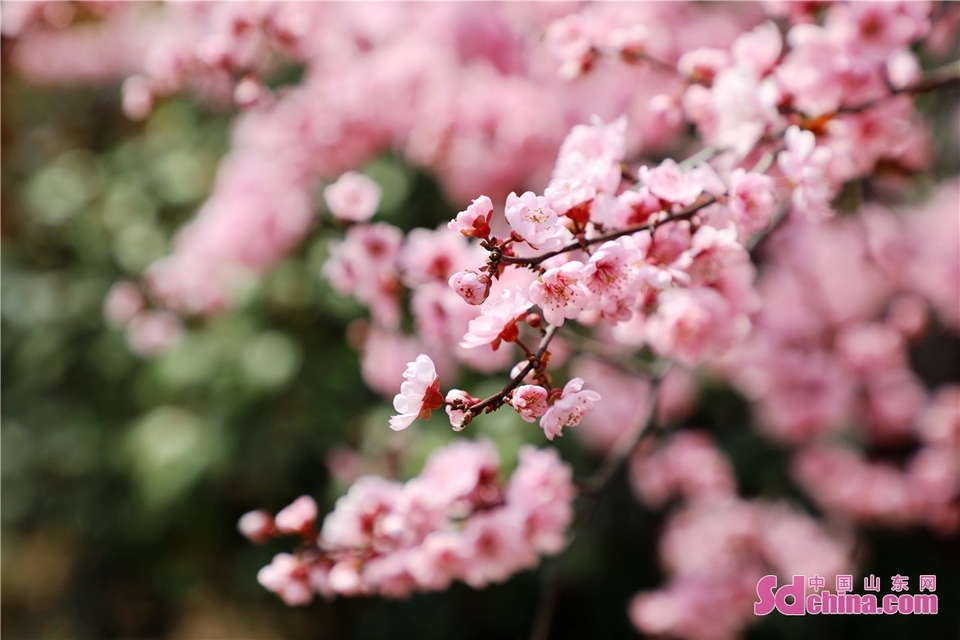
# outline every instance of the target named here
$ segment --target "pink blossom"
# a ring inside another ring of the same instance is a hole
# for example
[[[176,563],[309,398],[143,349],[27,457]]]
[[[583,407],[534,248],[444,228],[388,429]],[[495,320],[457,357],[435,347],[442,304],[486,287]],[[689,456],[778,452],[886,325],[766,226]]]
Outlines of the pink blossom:
[[[578,261],[571,261],[557,268],[548,269],[530,286],[530,298],[533,303],[539,305],[547,322],[561,327],[567,319],[576,318],[590,301],[589,292],[582,283],[584,264]]]
[[[407,235],[399,255],[399,265],[403,283],[411,289],[428,282],[435,281],[446,283],[454,273],[479,262],[483,253],[479,246],[469,244],[465,237],[449,233],[447,228],[441,226],[433,230],[421,228],[411,230]]]
[[[469,322],[467,333],[463,336],[462,347],[467,348],[473,348],[492,344],[495,350],[499,347],[501,340],[512,341],[516,339],[516,322],[525,316],[527,311],[532,304],[524,292],[519,289],[506,289],[501,292],[499,297],[488,298],[481,307],[481,314]]]
[[[573,378],[564,386],[561,397],[550,406],[541,418],[540,425],[544,430],[546,437],[552,441],[555,436],[562,435],[562,428],[566,426],[575,426],[580,423],[585,413],[593,408],[595,402],[601,399],[598,393],[588,390],[582,390],[584,382],[582,378]]]
[[[517,571],[535,566],[538,559],[526,535],[524,516],[512,510],[501,509],[477,513],[466,521],[463,529],[464,543],[463,553],[462,580],[474,588],[481,588],[493,583],[499,583],[504,581]]]
[[[473,305],[481,305],[486,299],[490,291],[491,280],[486,274],[477,272],[472,270],[458,272],[451,276],[448,282],[449,286],[468,304]]]
[[[264,104],[269,98],[269,90],[258,80],[252,76],[247,76],[237,83],[233,95],[234,103],[241,108],[249,108],[260,104]]]
[[[407,569],[419,587],[425,590],[439,591],[447,589],[454,579],[463,573],[463,549],[464,545],[461,532],[440,530],[429,533],[420,545],[412,548],[407,555]]]
[[[271,564],[260,569],[257,575],[258,582],[266,589],[277,594],[288,606],[299,606],[309,604],[314,598],[313,592],[308,582],[308,570],[306,565],[298,558],[290,554],[281,553],[274,556]]]
[[[666,159],[657,167],[652,168],[644,166],[639,169],[639,179],[650,191],[654,195],[664,200],[686,206],[692,205],[703,190],[703,186],[692,178],[671,159]]]
[[[960,385],[945,385],[939,388],[919,418],[917,428],[919,435],[923,442],[940,446],[953,447],[960,445]]]
[[[183,329],[181,319],[177,315],[167,311],[154,311],[149,310],[141,312],[131,319],[126,327],[125,336],[128,345],[132,351],[144,357],[150,358],[160,356],[181,342],[183,335]]]
[[[908,49],[901,49],[890,54],[886,61],[886,72],[891,86],[896,89],[901,89],[918,81],[921,75],[921,70],[919,62],[915,54]]]
[[[679,495],[691,502],[715,502],[730,499],[736,495],[736,481],[730,461],[716,446],[708,433],[695,430],[678,432],[667,445],[655,451],[648,447],[639,449],[631,456],[629,469],[632,489],[643,503],[653,508],[659,508],[672,498]]]
[[[737,230],[731,225],[723,230],[704,224],[692,235],[690,247],[673,263],[676,267],[685,269],[692,285],[717,285],[736,265],[749,263],[749,256],[744,247],[737,240]]]
[[[736,65],[748,69],[758,77],[762,77],[773,69],[779,58],[783,47],[783,41],[779,28],[770,20],[757,26],[752,31],[739,35],[732,45],[731,50]]]
[[[833,190],[827,178],[826,167],[832,153],[825,147],[817,146],[814,134],[809,131],[802,131],[795,125],[787,129],[785,136],[786,149],[778,155],[777,162],[784,175],[794,183],[792,202],[795,210],[813,219],[820,219],[833,216],[829,203]]]
[[[544,37],[552,54],[562,61],[560,76],[566,78],[572,78],[581,74],[589,65],[592,55],[592,26],[588,17],[581,14],[574,13],[552,23],[547,30]]]
[[[592,305],[600,310],[603,316],[613,321],[627,320],[633,314],[629,308],[636,298],[636,266],[643,256],[637,245],[636,239],[630,236],[625,236],[616,240],[603,243],[590,258],[582,271],[582,283],[592,295]]]
[[[733,214],[742,238],[745,238],[767,227],[771,222],[776,202],[773,179],[768,176],[754,172],[748,172],[741,168],[737,168],[731,173],[729,181],[728,205]]]
[[[775,130],[782,126],[782,119],[777,110],[777,105],[780,100],[780,90],[773,78],[758,79],[752,72],[738,66],[721,72],[714,82],[712,108],[716,119],[715,129],[706,136],[709,141],[724,148],[730,148],[740,157],[745,157],[768,130]]]
[[[320,533],[320,541],[331,549],[359,549],[370,548],[385,551],[396,547],[398,537],[402,532],[390,526],[389,518],[396,508],[402,495],[403,485],[375,476],[364,476],[357,480],[344,496],[338,499],[332,512],[327,515],[323,522]]]
[[[853,370],[864,373],[902,368],[904,364],[904,343],[902,335],[894,329],[883,324],[873,323],[873,324],[850,327],[840,332],[836,339],[837,349],[845,364]]]
[[[350,295],[370,306],[373,319],[386,328],[396,328],[400,319],[400,311],[397,296],[397,278],[399,251],[404,235],[397,227],[383,223],[368,225],[353,225],[347,231],[343,242],[331,241],[329,258],[322,268],[322,274],[339,293]]]
[[[626,118],[622,117],[605,125],[599,119],[595,119],[591,125],[575,125],[562,143],[552,175],[553,180],[577,179],[585,182],[598,192],[616,193],[621,181],[621,169],[620,164],[624,159],[626,151]]]
[[[529,191],[518,197],[513,192],[507,196],[505,212],[505,216],[512,230],[533,248],[545,252],[554,251],[561,248],[564,243],[563,229],[559,222],[557,214],[550,207],[546,198],[534,194]]]
[[[550,208],[554,210],[558,215],[566,215],[570,212],[589,204],[596,196],[596,191],[592,186],[581,180],[575,179],[566,179],[564,180],[552,180],[544,192],[544,196]]]
[[[135,75],[126,79],[122,86],[122,107],[125,115],[132,120],[138,121],[146,119],[154,107],[154,96],[149,81],[143,76]]]
[[[344,560],[337,563],[331,568],[327,577],[327,583],[330,589],[337,594],[349,597],[363,593],[368,589],[355,563],[348,560]]]
[[[274,520],[270,513],[262,509],[258,509],[244,514],[239,520],[237,526],[239,532],[246,538],[255,544],[261,544],[271,539],[276,533],[276,529],[274,524]]]
[[[562,552],[566,545],[566,530],[572,522],[574,513],[572,503],[576,493],[572,478],[572,469],[562,461],[556,449],[539,449],[526,445],[519,449],[518,465],[506,489],[505,496],[507,508],[525,515],[525,534],[536,552],[553,555]]]
[[[708,356],[723,352],[732,345],[735,337],[735,325],[729,304],[715,289],[704,287],[691,289],[665,291],[660,297],[660,303],[656,313],[651,316],[646,326],[646,337],[653,349],[662,356],[672,358],[688,366],[696,365]]]
[[[424,494],[430,502],[443,508],[453,515],[460,515],[479,506],[489,506],[500,499],[500,491],[496,484],[499,474],[500,460],[495,446],[488,440],[473,441],[462,439],[432,453],[417,479],[408,482],[406,491],[410,491],[414,484],[426,490]]]
[[[379,206],[382,195],[382,191],[379,185],[372,179],[358,172],[350,171],[341,175],[338,180],[325,188],[323,194],[324,200],[331,214],[338,219],[353,222],[364,222],[373,217]]]
[[[312,529],[317,517],[317,505],[312,497],[304,495],[300,497],[279,512],[274,519],[277,529],[281,533],[291,535],[305,535]]]
[[[677,69],[683,76],[695,82],[711,83],[717,74],[730,66],[731,62],[730,54],[727,50],[712,48],[696,48],[685,53],[678,59]]]
[[[123,328],[144,308],[145,302],[142,292],[136,284],[130,281],[118,281],[112,285],[105,298],[103,312],[106,322],[112,327],[118,329]]]
[[[448,223],[448,227],[452,232],[483,239],[488,237],[490,233],[490,222],[493,211],[493,205],[491,199],[485,195],[481,195],[472,202],[465,210],[460,212],[455,219]]]
[[[544,414],[547,410],[547,391],[543,387],[536,385],[527,384],[517,387],[512,393],[509,402],[525,421],[531,423]]]
[[[394,430],[403,430],[417,419],[429,419],[432,410],[440,408],[443,404],[443,397],[439,391],[439,379],[433,362],[428,356],[421,354],[412,362],[408,363],[403,375],[405,379],[401,386],[401,392],[395,396],[393,405],[398,414],[390,418],[390,427]]]

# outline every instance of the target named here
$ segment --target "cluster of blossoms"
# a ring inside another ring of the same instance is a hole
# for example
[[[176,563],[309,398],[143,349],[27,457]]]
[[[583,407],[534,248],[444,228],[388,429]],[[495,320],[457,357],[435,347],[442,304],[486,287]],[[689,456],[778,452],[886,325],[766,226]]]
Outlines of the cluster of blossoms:
[[[571,470],[554,451],[525,447],[519,451],[519,462],[508,483],[500,481],[500,462],[491,442],[463,440],[433,452],[420,475],[402,484],[376,476],[362,476],[336,504],[316,532],[317,506],[311,497],[303,496],[271,518],[268,512],[256,511],[244,515],[237,526],[252,542],[263,542],[278,534],[302,536],[305,544],[294,554],[280,553],[258,573],[259,582],[290,605],[309,604],[317,593],[324,598],[376,594],[392,598],[404,598],[416,591],[444,590],[456,579],[477,588],[507,580],[512,574],[537,566],[540,556],[560,553],[566,545],[565,531],[572,519],[574,491]]]
[[[670,515],[660,542],[661,561],[669,579],[661,589],[640,592],[629,605],[629,616],[634,625],[645,634],[690,638],[720,637],[735,638],[755,619],[756,584],[765,575],[775,574],[788,581],[794,575],[832,576],[852,573],[852,538],[833,535],[811,516],[786,504],[739,498],[731,465],[703,431],[684,430],[660,447],[639,446],[630,458],[631,481],[638,499],[650,508],[662,508],[667,501],[680,498],[680,507]]]
[[[238,107],[228,155],[221,161],[211,197],[176,237],[172,254],[148,268],[141,283],[156,300],[180,314],[212,314],[231,308],[244,284],[292,252],[316,224],[311,202],[318,186],[390,149],[436,174],[450,196],[463,200],[480,191],[502,196],[519,185],[538,182],[548,171],[565,130],[595,114],[608,119],[625,112],[631,117],[630,150],[662,148],[682,131],[681,122],[668,122],[649,103],[657,87],[681,87],[679,82],[661,69],[608,65],[574,91],[557,74],[551,54],[538,43],[542,31],[569,9],[551,4],[394,3],[353,5],[334,3],[258,2],[182,2],[160,4],[38,1],[9,4],[3,8],[3,34],[15,39],[9,55],[16,71],[37,83],[101,83],[123,78],[123,106],[130,118],[144,119],[165,97],[189,93],[218,108]],[[670,59],[697,45],[728,46],[733,35],[756,19],[753,11],[724,13],[652,2],[635,7],[632,17],[654,23],[684,25],[659,44],[658,52]],[[300,83],[271,89],[269,81],[285,64],[304,67]]]
[[[769,242],[767,263],[757,282],[763,303],[750,338],[711,367],[753,402],[758,426],[766,436],[793,449],[795,478],[823,510],[864,524],[911,525],[927,523],[944,534],[960,530],[960,460],[956,454],[960,440],[960,414],[955,383],[929,389],[910,366],[910,348],[937,326],[960,333],[960,248],[954,240],[960,231],[957,203],[958,184],[946,184],[909,217],[876,205],[865,208],[860,218],[846,218],[815,224],[792,221]],[[837,442],[845,434],[855,434],[866,450],[894,451],[900,459],[874,455],[871,462],[859,448]]]
[[[909,350],[931,327],[960,332],[957,184],[942,186],[921,206],[909,178],[931,166],[934,145],[911,95],[935,86],[921,75],[919,53],[936,59],[955,41],[960,14],[951,3],[736,3],[618,3],[590,5],[578,12],[548,4],[174,4],[152,9],[161,21],[145,29],[141,6],[78,2],[70,14],[43,2],[3,6],[5,35],[17,35],[12,64],[37,81],[124,79],[123,104],[130,117],[145,118],[157,99],[190,90],[240,109],[212,196],[174,241],[174,253],[148,268],[141,282],[152,301],[180,314],[210,314],[232,306],[232,289],[292,251],[316,224],[312,198],[320,185],[326,210],[345,229],[321,272],[334,288],[369,308],[369,319],[355,328],[366,384],[394,402],[396,431],[443,408],[457,431],[481,414],[508,406],[552,440],[574,425],[589,449],[608,456],[630,449],[631,478],[639,500],[654,509],[682,497],[660,544],[668,584],[636,596],[629,617],[641,632],[686,637],[736,637],[750,621],[757,579],[767,573],[832,575],[852,571],[850,542],[789,505],[740,499],[730,464],[705,436],[685,430],[660,448],[642,437],[650,413],[661,426],[681,422],[695,404],[697,374],[718,377],[751,401],[758,431],[791,451],[793,476],[829,520],[845,524],[927,525],[944,534],[960,529],[960,415],[956,385],[931,389],[911,370]],[[445,588],[455,579],[477,587],[502,580],[563,548],[574,493],[569,472],[555,453],[525,448],[511,481],[499,483],[497,458],[490,444],[462,442],[434,454],[421,476],[404,484],[370,476],[359,479],[316,532],[317,505],[302,498],[273,518],[261,511],[245,515],[240,529],[255,542],[284,533],[306,540],[297,554],[280,554],[258,577],[290,605],[335,595],[377,594],[392,597]],[[431,172],[464,210],[435,229],[402,230],[378,219],[381,187],[354,169],[387,148]],[[169,311],[148,311],[138,286],[124,282],[111,293],[104,313],[142,354],[155,355],[176,341],[180,325]],[[440,386],[462,367],[486,374],[509,372],[509,383],[487,399]],[[690,125],[706,147],[684,161],[652,161]],[[302,83],[272,91],[263,80],[284,60],[305,66]],[[866,195],[859,215],[833,217],[844,186]],[[106,56],[99,45],[122,29],[128,57]],[[47,63],[80,42],[86,54],[63,66]],[[650,357],[678,364],[654,385]],[[900,201],[903,213],[884,209],[875,200]],[[567,383],[554,385],[554,373],[568,363]],[[407,302],[415,332],[403,333]]]

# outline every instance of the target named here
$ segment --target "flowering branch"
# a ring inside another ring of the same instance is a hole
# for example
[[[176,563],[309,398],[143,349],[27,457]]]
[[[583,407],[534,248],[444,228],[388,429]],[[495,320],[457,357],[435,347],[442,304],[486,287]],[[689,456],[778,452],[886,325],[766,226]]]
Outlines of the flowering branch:
[[[526,376],[534,370],[542,366],[542,360],[550,343],[556,334],[559,327],[551,325],[545,331],[536,351],[528,359],[528,363],[498,392],[472,405],[465,411],[460,426],[466,426],[477,416],[484,411],[490,412],[502,406],[511,392],[518,387]]]
[[[615,239],[642,231],[655,229],[658,225],[680,220],[688,219],[700,210],[718,201],[714,196],[706,195],[698,200],[695,204],[681,211],[670,214],[658,220],[651,220],[643,223],[572,243],[557,250],[548,252],[532,258],[524,258],[503,255],[499,259],[499,263],[527,266],[536,266],[548,259],[558,255]]]

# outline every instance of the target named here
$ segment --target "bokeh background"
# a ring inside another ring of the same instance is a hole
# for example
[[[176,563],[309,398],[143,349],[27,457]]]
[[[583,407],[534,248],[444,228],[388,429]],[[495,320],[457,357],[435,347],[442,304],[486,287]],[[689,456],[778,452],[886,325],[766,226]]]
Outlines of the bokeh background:
[[[538,604],[544,570],[522,573],[506,584],[477,592],[458,584],[445,593],[416,596],[403,603],[359,598],[290,609],[256,583],[256,571],[287,545],[252,546],[236,532],[237,517],[256,506],[277,510],[304,492],[317,497],[324,513],[345,489],[328,472],[327,462],[350,447],[402,477],[417,473],[427,453],[454,436],[442,418],[427,424],[415,438],[383,429],[391,408],[364,385],[348,329],[364,310],[326,285],[318,273],[337,230],[322,226],[291,256],[270,271],[234,311],[203,321],[192,320],[185,342],[154,361],[131,355],[121,332],[106,327],[101,309],[106,291],[120,277],[136,274],[169,251],[170,238],[208,195],[219,159],[227,149],[230,112],[182,99],[165,100],[145,122],[133,123],[120,112],[119,83],[93,88],[35,87],[10,70],[5,39],[2,93],[2,628],[5,638],[526,638]],[[632,498],[625,474],[618,474],[563,564],[553,637],[564,638],[636,637],[624,612],[636,591],[662,583],[655,546],[664,515],[647,511]],[[922,529],[866,529],[858,547],[862,573],[918,575],[938,566],[940,611],[937,616],[767,618],[749,630],[748,638],[957,638],[960,621],[960,544]],[[751,421],[746,401],[725,387],[704,383],[698,408],[686,421],[709,429],[734,463],[743,495],[805,499],[786,473],[786,454],[745,427]],[[458,211],[431,177],[386,154],[362,168],[385,188],[382,217],[405,229],[438,224]],[[931,387],[960,379],[960,339],[941,330],[913,348],[914,368]],[[506,457],[517,448],[516,420],[495,417],[475,423],[479,433],[494,437]],[[569,438],[558,444],[581,476],[598,464]],[[955,146],[939,160],[946,174],[956,171]],[[276,83],[297,75],[297,68],[278,70]],[[942,102],[930,103],[935,117],[944,118]]]

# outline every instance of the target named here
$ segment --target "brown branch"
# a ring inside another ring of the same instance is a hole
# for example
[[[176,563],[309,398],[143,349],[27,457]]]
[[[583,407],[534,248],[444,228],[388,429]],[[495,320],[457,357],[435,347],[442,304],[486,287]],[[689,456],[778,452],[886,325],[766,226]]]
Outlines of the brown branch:
[[[499,392],[488,397],[476,404],[470,406],[465,412],[460,426],[465,426],[483,411],[491,407],[495,409],[502,405],[506,398],[515,388],[519,386],[525,377],[537,367],[536,363],[541,361],[550,343],[557,332],[558,327],[551,325],[546,330],[538,346],[537,350],[529,360],[526,366],[505,386]]]
[[[925,73],[921,79],[910,85],[900,88],[890,88],[890,94],[881,97],[853,107],[842,107],[837,110],[837,114],[846,113],[858,113],[876,106],[893,96],[900,95],[916,95],[935,91],[947,88],[960,86],[960,60],[935,68]]]

